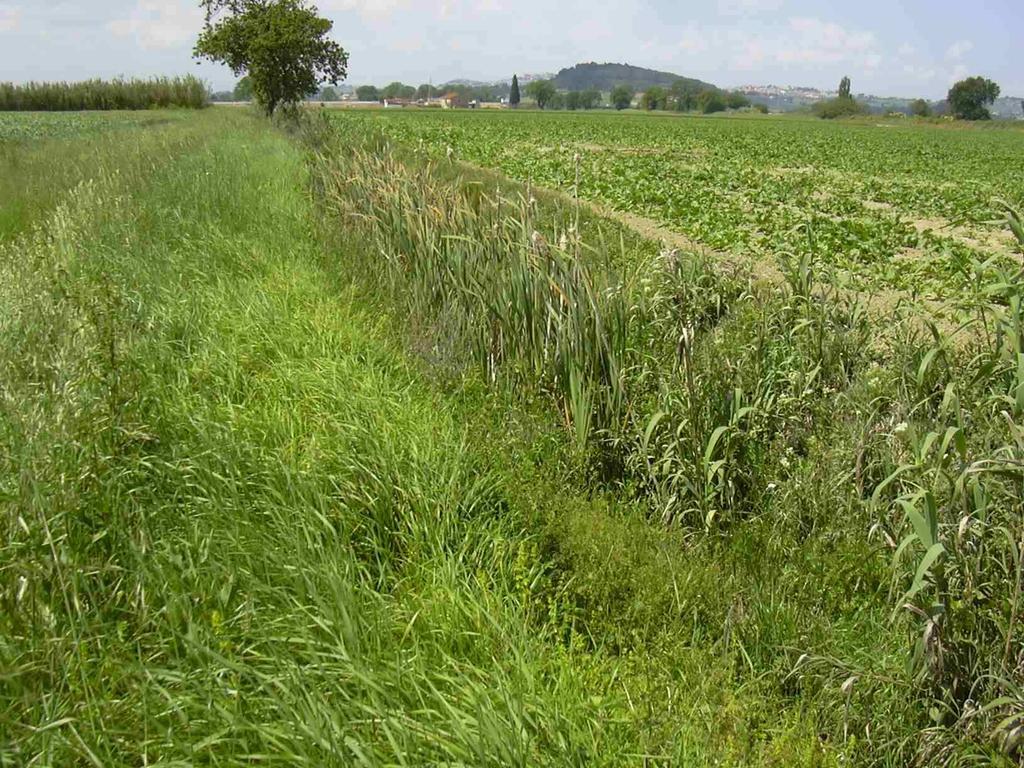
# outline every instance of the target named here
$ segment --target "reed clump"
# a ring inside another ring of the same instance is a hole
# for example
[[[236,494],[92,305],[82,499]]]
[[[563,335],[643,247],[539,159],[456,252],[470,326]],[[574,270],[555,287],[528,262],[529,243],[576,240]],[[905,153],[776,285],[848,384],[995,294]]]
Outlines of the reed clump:
[[[74,111],[141,110],[157,108],[181,108],[200,109],[209,105],[209,90],[204,82],[191,75],[180,77],[162,77],[150,79],[124,79],[104,80],[96,79],[79,82],[31,82],[19,85],[9,82],[0,82],[0,111]]]

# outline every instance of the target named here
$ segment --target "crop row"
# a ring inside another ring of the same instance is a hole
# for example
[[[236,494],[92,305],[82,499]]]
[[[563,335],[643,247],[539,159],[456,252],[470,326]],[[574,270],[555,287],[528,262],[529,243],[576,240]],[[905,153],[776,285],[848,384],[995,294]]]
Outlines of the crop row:
[[[440,158],[451,157],[496,169],[513,178],[569,191],[624,212],[640,215],[713,248],[768,262],[786,253],[812,257],[835,272],[834,279],[863,289],[899,289],[939,298],[954,298],[975,283],[975,263],[1010,251],[996,224],[993,198],[1015,199],[1024,188],[1024,132],[858,124],[833,125],[801,120],[720,120],[611,115],[551,115],[532,113],[345,112],[339,120],[374,120],[391,138]]]

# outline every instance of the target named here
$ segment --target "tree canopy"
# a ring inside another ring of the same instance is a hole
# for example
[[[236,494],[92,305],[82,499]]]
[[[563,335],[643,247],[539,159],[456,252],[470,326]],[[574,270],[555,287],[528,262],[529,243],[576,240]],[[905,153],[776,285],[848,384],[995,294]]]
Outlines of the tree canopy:
[[[247,73],[251,80],[254,96],[269,116],[282,104],[294,104],[318,92],[321,83],[338,84],[347,74],[348,55],[340,45],[328,37],[333,25],[331,21],[318,15],[316,9],[302,0],[201,0],[200,4],[206,11],[205,27],[194,48],[195,57],[225,64],[237,75]]]
[[[931,105],[924,99],[919,98],[910,103],[910,111],[913,116],[922,117],[927,117],[932,114]]]
[[[363,85],[356,88],[356,96],[358,101],[379,101],[381,97],[377,88],[372,85]]]
[[[526,95],[534,99],[539,109],[544,109],[547,105],[555,96],[557,92],[553,83],[547,80],[534,80],[527,84],[525,91]]]
[[[953,115],[959,119],[970,120],[989,120],[991,116],[987,106],[993,103],[1000,95],[1000,87],[993,81],[980,77],[971,77],[954,84],[948,93],[948,101]]]
[[[667,104],[667,91],[663,88],[659,86],[653,86],[645,91],[641,98],[641,108],[648,110],[653,110],[664,109]]]
[[[619,85],[612,89],[610,96],[612,104],[616,110],[624,110],[631,106],[634,94],[633,90],[627,85]]]

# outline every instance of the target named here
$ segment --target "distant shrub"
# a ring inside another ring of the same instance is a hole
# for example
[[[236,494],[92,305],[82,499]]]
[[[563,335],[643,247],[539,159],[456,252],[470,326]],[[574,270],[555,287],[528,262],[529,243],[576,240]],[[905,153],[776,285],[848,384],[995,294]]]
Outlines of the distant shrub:
[[[101,110],[136,110],[175,107],[200,109],[210,104],[210,96],[206,85],[196,77],[190,75],[185,77],[102,81],[98,79],[74,83],[40,83],[32,82],[22,85],[0,82],[0,111],[78,111]]]
[[[932,110],[930,105],[925,99],[916,99],[911,103],[910,107],[911,115],[919,117],[928,117],[932,115]]]
[[[706,90],[698,94],[696,102],[700,112],[704,114],[710,114],[724,111],[729,107],[725,96],[720,92],[716,91]]]
[[[867,114],[868,110],[866,106],[858,102],[851,97],[840,97],[820,102],[815,105],[813,109],[814,114],[823,119],[834,119]]]
[[[768,114],[769,112],[767,105],[759,103],[753,105],[753,110],[761,114]]]

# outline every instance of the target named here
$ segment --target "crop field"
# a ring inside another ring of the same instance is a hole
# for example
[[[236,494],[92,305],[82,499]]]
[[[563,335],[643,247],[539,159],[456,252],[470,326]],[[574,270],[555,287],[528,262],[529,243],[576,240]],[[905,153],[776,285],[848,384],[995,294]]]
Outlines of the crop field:
[[[424,766],[729,767],[1020,766],[1024,739],[1024,290],[1018,131],[634,116],[310,111],[274,122],[243,108],[184,113],[0,115],[0,765]],[[964,326],[926,322],[915,301],[865,309],[861,296],[837,285],[963,299]]]
[[[43,139],[66,138],[77,138],[90,135],[108,134],[115,131],[143,127],[152,127],[166,124],[171,121],[184,119],[185,115],[181,113],[165,112],[144,112],[80,112],[70,113],[40,112],[26,113],[0,112],[0,143],[9,146],[14,142],[33,142]]]
[[[931,125],[853,124],[801,119],[702,119],[639,115],[402,111],[336,113],[338,121],[371,121],[395,140],[445,160],[451,148],[454,158],[498,170],[514,179],[571,192],[609,208],[648,219],[711,250],[773,265],[785,254],[813,256],[838,284],[873,291],[895,289],[941,299],[963,298],[963,291],[976,284],[976,263],[1007,258],[1013,246],[993,200],[1019,201],[1024,191],[1024,131],[1014,129],[968,130]]]

